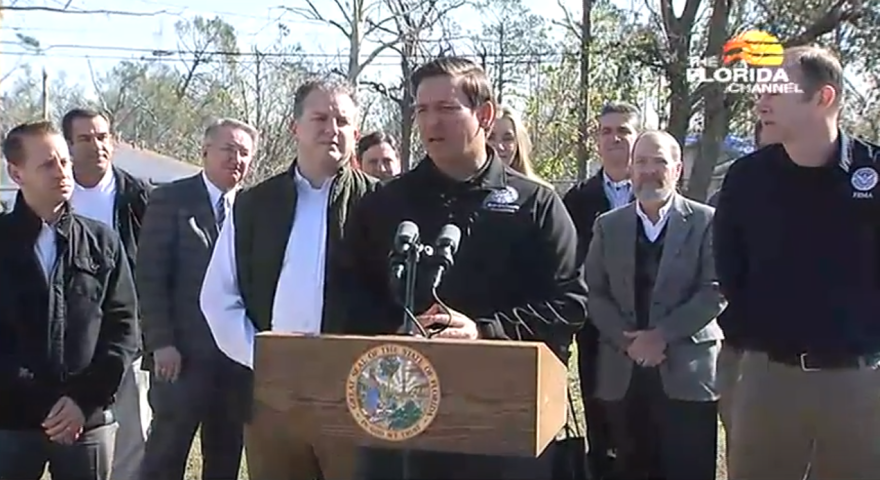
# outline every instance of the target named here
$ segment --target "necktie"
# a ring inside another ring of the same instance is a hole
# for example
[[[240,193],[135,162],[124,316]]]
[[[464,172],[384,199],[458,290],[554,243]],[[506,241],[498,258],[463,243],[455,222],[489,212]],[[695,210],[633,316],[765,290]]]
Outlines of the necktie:
[[[226,201],[225,196],[221,196],[217,203],[217,212],[216,217],[218,230],[222,227],[225,221],[227,213]]]

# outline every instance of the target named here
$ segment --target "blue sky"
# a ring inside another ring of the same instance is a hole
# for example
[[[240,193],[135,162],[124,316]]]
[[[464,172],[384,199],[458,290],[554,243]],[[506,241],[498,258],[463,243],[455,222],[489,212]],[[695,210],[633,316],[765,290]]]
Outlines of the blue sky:
[[[94,70],[105,71],[124,57],[139,57],[141,53],[64,48],[63,45],[88,45],[100,47],[112,46],[121,48],[178,50],[178,45],[173,24],[182,17],[201,15],[209,17],[219,16],[235,26],[244,49],[253,46],[266,47],[272,43],[277,34],[276,21],[283,12],[279,5],[298,6],[306,4],[302,1],[262,0],[233,1],[229,0],[129,0],[125,2],[105,0],[73,0],[71,7],[81,9],[98,9],[146,12],[165,11],[169,13],[147,17],[130,17],[114,15],[81,15],[34,12],[7,12],[0,25],[0,77],[17,64],[27,62],[36,70],[45,67],[51,76],[63,70],[70,80],[86,85],[90,85],[89,62]],[[332,28],[317,22],[309,22],[292,13],[286,13],[282,19],[291,29],[291,40],[301,43],[306,52],[328,54],[344,51],[346,47],[340,34]],[[16,41],[16,33],[36,37],[47,51],[45,56],[23,56],[13,52],[21,52],[22,48],[11,43]],[[531,9],[550,18],[561,18],[561,11],[555,0],[523,0]],[[465,30],[476,30],[481,26],[477,16],[458,13],[455,17]],[[20,4],[60,7],[66,4],[65,0],[23,0]],[[376,67],[367,71],[367,76],[382,77],[383,70],[397,73],[396,68]],[[580,0],[562,0],[573,9],[579,11]],[[325,11],[331,15],[335,9],[334,3],[328,0]],[[91,56],[90,61],[82,57]]]

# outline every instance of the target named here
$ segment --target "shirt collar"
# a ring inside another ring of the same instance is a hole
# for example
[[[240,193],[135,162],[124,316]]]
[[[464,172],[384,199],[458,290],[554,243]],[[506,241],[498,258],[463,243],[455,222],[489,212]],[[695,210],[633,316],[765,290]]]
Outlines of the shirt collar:
[[[294,168],[294,181],[298,189],[309,191],[318,191],[324,193],[328,191],[335,177],[327,177],[319,188],[315,188],[302,174],[298,166]]]
[[[443,173],[429,156],[425,156],[413,170],[412,172],[440,189],[453,189],[468,188],[491,190],[501,189],[507,186],[507,166],[494,153],[491,148],[487,148],[487,162],[478,173],[469,179],[462,181],[456,180]]]
[[[636,212],[639,217],[644,221],[646,221],[653,225],[659,225],[666,221],[668,217],[672,207],[675,194],[673,194],[667,200],[664,205],[660,208],[658,221],[656,223],[651,220],[643,210],[641,206],[640,202],[636,201]]]
[[[37,239],[46,222],[35,213],[27,203],[20,189],[17,194],[11,216],[18,228],[15,233],[19,234],[28,241],[32,242]],[[69,236],[72,224],[72,217],[69,203],[65,202],[62,213],[58,220],[53,225],[47,225],[64,238]]]
[[[602,175],[603,175],[604,184],[608,187],[612,188],[617,189],[625,187],[629,188],[631,185],[631,179],[626,179],[619,181],[614,181],[603,171]]]
[[[849,173],[852,165],[852,141],[848,135],[840,129],[838,132],[838,140],[837,144],[838,148],[838,165],[843,171]]]
[[[219,202],[221,198],[225,198],[227,201],[233,200],[237,189],[233,189],[229,191],[224,192],[214,184],[210,180],[203,170],[201,176],[209,195],[212,206],[216,206]]]
[[[74,186],[75,190],[86,191],[105,191],[110,189],[115,186],[116,182],[114,173],[113,168],[108,168],[101,179],[99,181],[94,187],[85,187],[81,185],[75,181]]]

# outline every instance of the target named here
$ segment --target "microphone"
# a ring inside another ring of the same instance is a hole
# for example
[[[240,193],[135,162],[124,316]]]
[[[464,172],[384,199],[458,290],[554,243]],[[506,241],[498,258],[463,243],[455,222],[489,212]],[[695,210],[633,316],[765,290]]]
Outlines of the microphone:
[[[419,240],[419,227],[413,222],[407,220],[400,223],[397,230],[394,241],[394,248],[396,254],[407,255],[411,249],[415,247]]]
[[[461,231],[455,224],[446,224],[441,230],[435,243],[433,258],[437,261],[437,269],[434,273],[432,279],[432,289],[438,288],[444,274],[452,266],[454,262],[453,258],[458,249],[461,237]]]
[[[399,225],[394,238],[393,255],[391,261],[392,278],[396,280],[402,280],[405,268],[405,260],[407,256],[412,250],[416,248],[419,241],[419,228],[414,222],[408,221],[402,221]]]

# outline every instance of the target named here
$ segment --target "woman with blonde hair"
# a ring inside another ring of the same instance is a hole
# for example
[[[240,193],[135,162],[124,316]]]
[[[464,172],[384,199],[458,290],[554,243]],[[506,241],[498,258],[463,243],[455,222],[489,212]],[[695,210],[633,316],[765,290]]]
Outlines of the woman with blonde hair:
[[[535,173],[530,157],[532,146],[527,129],[520,117],[514,110],[507,106],[501,106],[492,131],[488,137],[488,141],[490,145],[501,160],[515,170],[532,179],[541,183],[548,184],[542,179]]]

